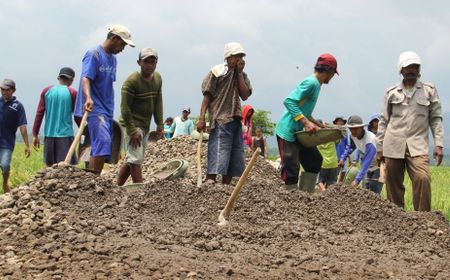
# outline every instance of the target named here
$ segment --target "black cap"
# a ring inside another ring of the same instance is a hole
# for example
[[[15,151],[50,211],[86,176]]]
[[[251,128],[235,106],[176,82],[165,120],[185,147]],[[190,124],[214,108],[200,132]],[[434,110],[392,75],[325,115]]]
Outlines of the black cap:
[[[58,77],[59,77],[63,76],[69,79],[73,79],[75,77],[75,73],[73,69],[69,67],[62,67],[60,71]]]

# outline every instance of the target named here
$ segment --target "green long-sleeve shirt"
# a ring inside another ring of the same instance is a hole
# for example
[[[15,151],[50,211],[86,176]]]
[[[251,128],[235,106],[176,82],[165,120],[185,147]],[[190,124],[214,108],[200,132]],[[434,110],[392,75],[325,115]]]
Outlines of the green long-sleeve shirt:
[[[163,129],[163,113],[162,90],[162,80],[160,74],[154,71],[151,81],[145,80],[139,72],[135,72],[126,79],[122,87],[121,94],[121,115],[119,121],[121,125],[125,127],[128,135],[134,133],[137,127],[142,128],[146,134],[149,130],[152,117],[154,117],[154,121],[159,129]]]

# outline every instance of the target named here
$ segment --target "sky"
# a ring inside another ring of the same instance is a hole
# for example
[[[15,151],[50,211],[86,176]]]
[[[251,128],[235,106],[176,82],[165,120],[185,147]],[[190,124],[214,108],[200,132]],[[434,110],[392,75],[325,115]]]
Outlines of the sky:
[[[71,66],[79,75],[84,52],[104,42],[108,26],[119,22],[130,29],[135,48],[126,47],[118,56],[117,80],[115,84],[115,118],[119,116],[120,90],[124,80],[139,67],[136,62],[140,48],[153,47],[160,53],[157,69],[163,77],[164,117],[180,115],[183,106],[190,106],[194,115],[198,115],[202,98],[200,87],[203,79],[211,67],[223,62],[223,49],[226,42],[239,41],[247,52],[245,70],[253,86],[253,94],[244,104],[250,104],[255,108],[270,111],[272,121],[277,122],[284,110],[282,102],[301,80],[311,74],[317,57],[324,52],[332,53],[337,59],[339,74],[327,85],[323,85],[313,116],[330,122],[338,115],[349,116],[357,113],[367,122],[370,115],[381,110],[385,90],[401,80],[396,66],[400,52],[416,51],[422,59],[422,80],[431,82],[437,87],[442,103],[443,113],[450,113],[449,77],[450,59],[450,1],[385,0],[369,1],[350,0],[346,1],[258,0],[194,1],[160,1],[68,0],[52,1],[0,0],[0,28],[2,33],[0,48],[0,78],[13,78],[17,85],[16,97],[24,104],[31,129],[40,93],[44,87],[55,83],[60,67]],[[78,89],[79,79],[77,75],[73,86]],[[444,123],[446,131],[450,131],[450,124]]]

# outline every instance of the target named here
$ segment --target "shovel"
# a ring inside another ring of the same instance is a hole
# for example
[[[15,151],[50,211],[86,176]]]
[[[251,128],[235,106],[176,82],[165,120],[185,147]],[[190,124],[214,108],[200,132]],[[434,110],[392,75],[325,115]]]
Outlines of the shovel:
[[[199,141],[198,139],[197,154],[197,177],[198,175],[197,183],[197,187],[201,187],[202,181],[202,176],[201,159],[201,149],[203,138],[203,131],[201,131],[200,134]]]
[[[261,152],[261,148],[257,148],[248,164],[240,178],[229,199],[225,207],[221,212],[218,218],[219,221],[218,226],[224,226],[228,224],[227,218],[228,218],[232,208],[242,187],[246,180],[256,160]]]
[[[343,177],[341,180],[341,178],[344,167],[341,167],[340,166],[338,175],[337,180],[337,184],[343,183],[342,182]]]
[[[89,113],[88,111],[85,111],[82,118],[79,129],[76,135],[74,140],[71,145],[66,157],[64,161],[66,164],[70,164],[71,160],[71,159],[78,144],[82,135],[84,128],[87,122],[87,118]]]
[[[380,175],[378,181],[378,182],[383,183],[385,183],[386,169],[386,167],[384,162],[383,161],[380,165]]]

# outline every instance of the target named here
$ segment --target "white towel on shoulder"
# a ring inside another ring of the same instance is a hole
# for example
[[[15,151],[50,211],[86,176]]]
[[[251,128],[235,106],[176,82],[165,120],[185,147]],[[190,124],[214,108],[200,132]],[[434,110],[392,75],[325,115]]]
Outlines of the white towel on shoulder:
[[[216,78],[218,78],[225,75],[228,71],[228,67],[226,63],[224,63],[216,65],[211,68],[211,71]]]

